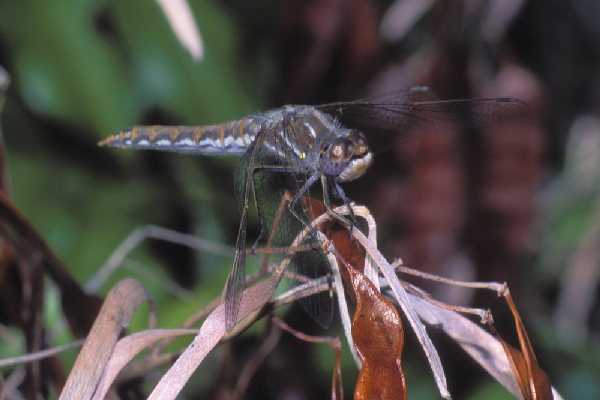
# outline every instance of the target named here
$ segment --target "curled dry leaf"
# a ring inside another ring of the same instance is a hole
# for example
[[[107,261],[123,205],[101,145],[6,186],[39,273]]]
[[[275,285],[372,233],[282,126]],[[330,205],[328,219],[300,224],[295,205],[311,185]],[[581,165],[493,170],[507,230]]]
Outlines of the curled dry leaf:
[[[406,399],[406,384],[400,361],[404,340],[404,334],[399,313],[392,303],[380,293],[370,281],[361,273],[347,264],[357,301],[357,309],[354,316],[352,334],[355,345],[363,362],[355,390],[355,399]]]
[[[378,250],[375,242],[368,238],[358,229],[352,229],[352,236],[361,244],[372,261],[383,275],[389,284],[394,296],[416,335],[426,355],[430,365],[439,390],[442,397],[450,400],[451,396],[447,388],[446,380],[441,361],[436,349],[427,333],[423,324],[412,306],[407,293],[392,267]],[[370,214],[367,209],[361,206],[354,206],[353,209],[356,215],[361,216]],[[344,206],[336,209],[336,212],[344,214],[348,213],[348,208]]]
[[[514,375],[518,383],[522,395],[525,400],[553,400],[552,389],[548,377],[538,364],[527,334],[511,296],[507,288],[503,294],[513,314],[521,348],[521,351],[518,350],[506,343],[494,329],[493,330],[503,347]]]

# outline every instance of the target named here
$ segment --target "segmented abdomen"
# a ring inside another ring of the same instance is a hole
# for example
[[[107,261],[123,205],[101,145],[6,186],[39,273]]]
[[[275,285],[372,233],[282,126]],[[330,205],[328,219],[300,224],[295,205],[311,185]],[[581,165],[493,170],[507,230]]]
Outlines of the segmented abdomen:
[[[181,152],[193,152],[207,154],[244,154],[261,129],[262,118],[246,117],[241,119],[216,125],[198,126],[138,126],[126,129],[116,133],[99,143],[102,146],[143,149],[152,149]]]

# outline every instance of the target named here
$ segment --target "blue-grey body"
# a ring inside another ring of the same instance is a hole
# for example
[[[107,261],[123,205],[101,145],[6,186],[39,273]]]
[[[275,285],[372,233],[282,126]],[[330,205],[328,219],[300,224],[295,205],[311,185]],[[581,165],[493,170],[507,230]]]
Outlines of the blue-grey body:
[[[226,328],[229,333],[236,324],[245,281],[246,224],[252,189],[261,222],[261,238],[265,232],[277,232],[270,246],[289,246],[299,230],[309,224],[312,214],[306,207],[305,197],[310,196],[310,187],[320,180],[323,188],[323,199],[330,212],[330,190],[346,204],[350,203],[338,183],[355,179],[363,175],[373,161],[373,154],[362,131],[386,137],[379,142],[393,143],[414,132],[421,130],[436,131],[488,126],[523,115],[528,108],[525,102],[510,98],[439,101],[435,93],[425,86],[416,86],[411,88],[352,102],[333,103],[316,106],[287,106],[256,116],[251,116],[220,124],[194,127],[180,126],[145,126],[129,128],[112,135],[99,144],[112,147],[161,150],[210,155],[241,155],[234,173],[234,187],[241,219],[234,261],[227,285],[226,302]],[[301,299],[301,304],[323,327],[331,323],[333,304],[328,293]],[[304,251],[295,256],[290,266],[311,279],[321,276],[328,268],[325,260],[314,255],[314,251]],[[287,199],[287,208],[282,218],[276,217],[277,206],[282,199]],[[341,221],[351,225],[352,221],[338,216]],[[306,266],[314,269],[307,273]]]

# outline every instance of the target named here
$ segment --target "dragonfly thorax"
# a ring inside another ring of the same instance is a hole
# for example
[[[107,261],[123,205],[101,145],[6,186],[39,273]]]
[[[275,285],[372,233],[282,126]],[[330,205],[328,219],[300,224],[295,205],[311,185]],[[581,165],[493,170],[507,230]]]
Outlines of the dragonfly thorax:
[[[278,155],[281,159],[294,164],[296,168],[306,171],[312,171],[344,181],[353,180],[363,175],[373,161],[373,154],[368,147],[366,137],[356,129],[347,129],[334,117],[311,106],[286,106],[266,113],[262,118],[266,122],[265,127],[266,134],[264,144],[273,153]]]
[[[362,176],[373,162],[373,153],[369,148],[364,134],[356,129],[346,129],[336,118],[309,106],[287,106],[271,113],[270,117],[274,120],[286,121],[293,126],[294,135],[287,135],[294,139],[290,141],[297,157],[303,160],[306,167],[342,181],[348,181],[356,179]]]

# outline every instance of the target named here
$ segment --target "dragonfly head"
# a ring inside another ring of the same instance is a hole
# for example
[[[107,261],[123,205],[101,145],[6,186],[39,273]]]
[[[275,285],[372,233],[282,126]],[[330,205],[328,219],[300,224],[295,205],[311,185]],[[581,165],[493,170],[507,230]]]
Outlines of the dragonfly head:
[[[365,136],[357,130],[350,131],[348,136],[338,137],[331,141],[322,155],[321,160],[321,170],[327,175],[332,176],[336,176],[342,181],[348,181],[356,179],[364,174],[373,161],[373,154],[369,149]]]

